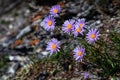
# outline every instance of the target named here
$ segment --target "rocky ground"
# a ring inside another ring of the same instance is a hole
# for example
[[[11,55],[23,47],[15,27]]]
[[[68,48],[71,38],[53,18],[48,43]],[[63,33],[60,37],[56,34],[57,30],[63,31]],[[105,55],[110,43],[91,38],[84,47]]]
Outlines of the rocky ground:
[[[12,80],[63,80],[61,79],[68,80],[79,80],[83,79],[84,80],[84,74],[83,76],[84,70],[84,68],[89,68],[89,76],[90,80],[102,80],[102,79],[106,80],[111,79],[111,76],[107,77],[100,77],[96,74],[100,72],[101,70],[97,68],[85,61],[78,66],[77,63],[75,63],[69,64],[69,61],[63,62],[62,65],[54,61],[49,61],[45,57],[46,62],[45,62],[40,59],[44,59],[44,58],[44,57],[49,53],[45,51],[46,43],[52,36],[59,38],[62,42],[67,41],[67,37],[61,35],[56,32],[54,32],[55,34],[48,32],[45,31],[42,27],[42,21],[45,16],[48,15],[50,7],[55,4],[56,4],[56,2],[52,2],[51,4],[45,0],[47,2],[46,3],[41,0],[40,1],[36,0],[36,2],[35,2],[31,0],[29,3],[29,1],[19,3],[19,5],[14,8],[10,11],[5,14],[2,14],[0,18],[0,79],[3,80],[9,79]],[[59,17],[58,16],[57,21],[67,19],[73,18],[74,19],[81,18],[85,18],[87,22],[87,25],[89,25],[89,29],[91,27],[99,28],[101,31],[101,33],[105,31],[106,32],[111,32],[112,30],[116,30],[119,34],[120,32],[120,1],[118,0],[109,1],[109,0],[102,1],[98,0],[94,0],[94,2],[91,1],[93,0],[72,0],[75,2],[64,0],[59,2],[58,3],[62,5],[62,10]],[[116,79],[119,80],[120,74],[119,72]],[[59,26],[62,22],[60,21],[58,25]],[[43,2],[45,4],[40,4]],[[108,5],[106,7],[106,4],[110,4]],[[71,44],[74,43],[73,41]],[[93,73],[91,72],[94,71]]]

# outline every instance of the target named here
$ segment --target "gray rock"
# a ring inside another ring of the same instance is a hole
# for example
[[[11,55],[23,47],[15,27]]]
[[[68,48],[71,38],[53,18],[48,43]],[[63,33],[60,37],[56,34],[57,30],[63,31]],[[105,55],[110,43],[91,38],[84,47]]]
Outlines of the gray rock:
[[[0,16],[6,12],[10,11],[11,9],[16,8],[14,7],[22,2],[23,1],[19,0],[0,0]]]

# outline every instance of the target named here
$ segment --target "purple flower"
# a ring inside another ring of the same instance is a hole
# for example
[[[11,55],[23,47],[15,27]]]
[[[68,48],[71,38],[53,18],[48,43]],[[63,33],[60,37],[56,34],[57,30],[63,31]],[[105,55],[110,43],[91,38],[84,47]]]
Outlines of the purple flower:
[[[51,56],[54,52],[58,52],[60,47],[60,42],[56,39],[55,38],[51,39],[47,44],[47,46],[46,50],[50,52]]]
[[[73,29],[74,30],[72,30],[74,35],[77,36],[80,34],[83,34],[84,29],[77,25],[75,25]]]
[[[64,33],[70,33],[70,32],[74,27],[74,23],[75,21],[71,19],[72,20],[66,20],[63,25],[62,29]]]
[[[45,17],[44,21],[43,19],[44,29],[48,31],[52,31],[54,29],[55,25],[55,21],[54,17],[50,16],[46,16],[48,17]]]
[[[50,13],[51,15],[56,16],[59,12],[60,14],[61,7],[60,9],[60,5],[54,5],[56,6],[52,6],[51,10],[50,8]]]
[[[86,26],[85,21],[85,19],[78,19],[78,20],[75,24],[79,26],[80,28],[84,28]]]
[[[77,47],[73,50],[74,57],[79,63],[83,57],[85,53],[85,48],[83,48],[79,46]]]
[[[96,29],[93,29],[89,30],[89,31],[86,38],[89,44],[90,44],[98,40],[99,35],[99,31],[96,30]]]
[[[84,76],[84,80],[85,79],[89,78],[89,73],[88,72],[85,72],[81,74]]]

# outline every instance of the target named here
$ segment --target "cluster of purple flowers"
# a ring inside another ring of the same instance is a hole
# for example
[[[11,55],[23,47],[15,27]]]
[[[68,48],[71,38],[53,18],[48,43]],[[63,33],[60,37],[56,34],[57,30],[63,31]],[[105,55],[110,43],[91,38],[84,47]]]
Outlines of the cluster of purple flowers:
[[[73,36],[78,36],[79,34],[83,34],[85,26],[86,26],[85,23],[85,19],[78,19],[75,23],[75,20],[66,20],[63,25],[62,29],[64,33],[69,33],[71,32],[75,35]]]
[[[69,34],[71,33],[76,37],[79,35],[83,35],[84,30],[85,32],[86,24],[85,19],[78,19],[77,21],[72,19],[68,20],[67,20],[63,23],[62,27],[62,31],[65,33]],[[55,26],[55,18],[58,14],[59,12],[60,14],[61,7],[60,9],[60,5],[57,5],[53,6],[50,10],[50,15],[44,18],[43,23],[44,21],[44,29],[48,31],[50,31],[54,30]],[[60,42],[56,39],[55,38],[51,39],[47,44],[47,46],[46,50],[50,52],[51,55],[54,53],[59,51],[60,47]],[[91,29],[91,31],[90,29],[86,35],[86,40],[87,40],[89,44],[91,44],[98,40],[99,35],[99,31],[96,30],[98,29]],[[85,53],[85,48],[84,48],[80,46],[76,47],[73,51],[74,57],[77,61],[81,61]]]
[[[58,14],[58,12],[59,14],[61,10],[60,5],[57,5],[53,6],[50,10],[50,15],[44,18],[43,22],[44,28],[45,30],[50,31],[54,30],[55,26],[55,22],[56,24],[55,19],[55,18]]]
[[[54,53],[58,52],[60,48],[60,42],[56,39],[55,38],[51,39],[50,41],[48,41],[46,50],[51,53],[49,54],[52,55]],[[85,53],[85,48],[79,46],[77,47],[73,50],[74,57],[78,62],[81,61]]]

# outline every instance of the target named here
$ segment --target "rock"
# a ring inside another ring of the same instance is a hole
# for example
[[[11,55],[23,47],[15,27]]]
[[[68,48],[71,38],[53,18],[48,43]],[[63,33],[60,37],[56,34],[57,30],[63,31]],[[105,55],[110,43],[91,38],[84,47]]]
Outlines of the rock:
[[[14,75],[19,66],[19,63],[15,63],[13,61],[8,69],[7,73],[9,77],[15,76]]]
[[[0,16],[6,12],[11,11],[9,10],[16,8],[14,7],[22,2],[23,1],[19,0],[0,0]]]

